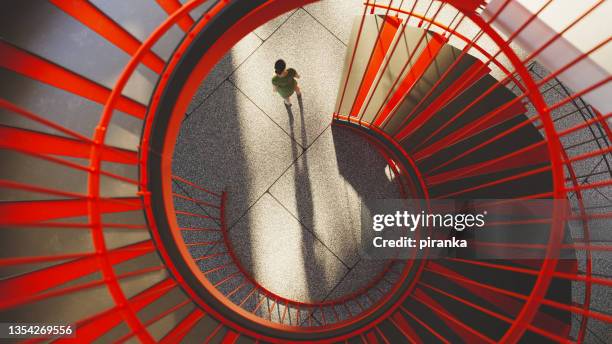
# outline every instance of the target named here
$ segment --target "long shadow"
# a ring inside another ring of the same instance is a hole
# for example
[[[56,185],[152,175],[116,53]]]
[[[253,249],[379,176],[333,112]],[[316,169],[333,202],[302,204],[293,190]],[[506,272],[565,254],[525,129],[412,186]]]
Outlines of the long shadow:
[[[372,144],[351,129],[332,125],[332,133],[337,164],[339,172],[344,181],[348,183],[357,195],[359,204],[348,204],[349,207],[364,207],[367,214],[378,199],[384,199],[401,198],[400,187],[397,181],[388,170],[387,162]],[[359,209],[359,217],[352,220],[355,241],[351,249],[359,256],[347,275],[341,280],[333,294],[347,294],[358,290],[378,276],[377,272],[382,271],[389,261],[383,260],[364,259],[360,248],[361,236],[361,209]]]
[[[321,276],[325,276],[325,268],[319,260],[314,245],[317,241],[313,234],[306,231],[315,229],[313,198],[312,195],[312,189],[309,171],[308,157],[306,151],[294,165],[294,182],[297,217],[304,227],[301,231],[301,237],[302,255],[304,259],[305,284],[308,300],[313,302],[322,300],[322,296],[318,290],[322,287],[316,282],[321,280]],[[299,134],[302,142],[306,142],[306,126],[303,103],[300,100],[298,104],[301,124],[301,129]],[[290,130],[292,137],[296,135],[294,126],[295,118],[291,107],[286,107],[289,116]],[[292,139],[292,154],[295,161],[300,154],[299,148],[296,141]],[[307,317],[300,315],[303,323],[313,314],[309,312]]]
[[[215,192],[225,191],[227,195],[225,218],[234,250],[243,267],[248,271],[254,272],[255,254],[252,244],[253,234],[249,229],[232,235],[232,224],[241,220],[248,229],[252,227],[249,216],[241,216],[248,211],[248,200],[252,199],[249,181],[249,166],[243,140],[244,135],[239,103],[240,91],[226,79],[234,70],[234,60],[230,51],[217,65],[201,86],[193,101],[199,104],[192,104],[193,110],[184,120],[177,143],[173,164],[173,173],[189,180],[200,186]],[[178,218],[179,226],[197,228],[217,228],[221,225],[219,220],[182,216]],[[222,240],[220,232],[201,231],[183,233],[186,242],[201,242]],[[212,203],[219,202],[219,199],[195,189],[174,184],[174,192]],[[196,204],[187,204],[182,200],[175,197],[175,204],[184,207],[186,211],[216,217],[221,214],[217,209]],[[190,249],[194,256],[214,255],[225,251],[225,244],[219,243],[214,246],[194,247]],[[229,256],[223,255],[203,260],[199,264],[202,271],[231,262]],[[231,266],[207,275],[211,283],[216,283],[235,271],[235,267]],[[219,285],[218,289],[227,294],[236,288],[242,280],[235,278]],[[243,288],[232,295],[231,299],[236,305],[246,298],[249,288]],[[256,296],[248,299],[242,306],[247,309],[253,309],[258,300]],[[205,84],[216,80],[221,83],[212,86]]]
[[[350,129],[342,127],[332,126],[332,131],[337,163],[340,174],[346,182],[348,182],[355,191],[361,200],[363,206],[368,207],[376,199],[396,197],[399,198],[399,185],[392,175],[388,175],[387,162],[371,143],[354,132]]]

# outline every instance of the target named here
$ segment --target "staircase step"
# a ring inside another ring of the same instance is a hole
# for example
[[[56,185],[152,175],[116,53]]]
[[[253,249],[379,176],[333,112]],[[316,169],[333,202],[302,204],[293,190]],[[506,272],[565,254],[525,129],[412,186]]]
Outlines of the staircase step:
[[[443,48],[446,41],[443,37],[437,34],[432,34],[431,37],[421,44],[426,44],[424,49],[418,56],[414,55],[410,57],[410,61],[415,61],[409,72],[402,79],[393,91],[392,95],[388,97],[381,111],[378,112],[374,125],[379,126],[389,117],[398,105],[405,99],[406,95],[410,94],[415,84],[422,80],[427,80],[426,75],[428,71],[440,72],[436,65],[440,51]],[[440,54],[444,57],[446,54]]]
[[[368,65],[364,73],[359,86],[359,90],[354,100],[350,112],[351,116],[356,116],[361,108],[378,73],[392,44],[394,44],[396,34],[402,21],[397,18],[388,16],[384,16],[382,26],[379,31],[376,44],[370,55]]]

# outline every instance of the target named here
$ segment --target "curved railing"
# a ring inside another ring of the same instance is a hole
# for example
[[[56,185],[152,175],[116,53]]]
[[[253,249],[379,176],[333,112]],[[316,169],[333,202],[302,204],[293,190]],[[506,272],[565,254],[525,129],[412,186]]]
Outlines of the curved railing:
[[[398,277],[402,274],[400,264],[396,261],[390,261],[382,271],[375,276],[365,285],[354,292],[337,299],[332,299],[319,302],[302,302],[283,297],[262,286],[242,264],[236,254],[227,230],[225,210],[226,192],[214,193],[179,177],[173,178],[188,187],[180,188],[187,196],[175,193],[175,197],[179,198],[182,204],[175,203],[177,217],[182,216],[210,219],[213,225],[203,228],[188,222],[180,228],[184,238],[183,244],[188,248],[206,248],[204,255],[200,250],[191,250],[190,256],[182,258],[195,260],[211,285],[223,294],[226,302],[232,302],[252,314],[281,325],[304,327],[318,327],[341,322],[347,317],[354,317],[374,306],[399,282]],[[193,191],[199,191],[211,195],[218,203],[192,198]],[[187,236],[195,231],[206,235],[198,235],[197,239]],[[193,205],[198,206],[202,212],[193,212]],[[220,213],[217,218],[210,214],[210,210]]]
[[[538,276],[529,295],[510,294],[525,301],[522,310],[513,320],[477,307],[467,300],[457,297],[454,292],[423,285],[439,294],[445,295],[497,318],[511,325],[501,341],[516,341],[528,330],[555,340],[563,340],[555,334],[538,329],[531,324],[539,308],[543,305],[580,315],[582,319],[577,338],[577,342],[583,341],[589,318],[607,322],[609,315],[604,312],[588,311],[593,283],[605,286],[610,281],[592,277],[591,255],[593,251],[607,251],[605,243],[594,245],[589,244],[589,222],[609,218],[607,214],[588,214],[581,195],[589,190],[604,188],[611,183],[605,181],[586,186],[572,169],[586,159],[599,159],[606,164],[609,159],[610,130],[607,123],[610,114],[603,115],[586,104],[580,97],[607,84],[611,79],[594,80],[591,86],[572,94],[556,78],[572,68],[609,43],[607,39],[581,54],[562,67],[545,75],[534,74],[531,61],[556,42],[568,31],[600,6],[602,1],[590,6],[565,28],[522,59],[517,57],[509,46],[550,3],[545,4],[514,31],[508,39],[503,39],[489,26],[509,3],[508,1],[486,22],[475,14],[462,13],[447,26],[437,23],[436,18],[442,6],[432,15],[419,15],[407,10],[371,3],[372,8],[383,9],[381,13],[398,15],[408,21],[414,17],[418,26],[438,33],[448,40],[455,38],[466,43],[460,57],[471,51],[482,51],[477,42],[485,34],[499,47],[498,52],[485,54],[484,64],[470,72],[475,76],[491,64],[498,64],[499,57],[503,56],[512,62],[513,72],[501,67],[500,83],[512,88],[516,97],[488,112],[454,132],[440,134],[449,126],[499,88],[496,83],[465,106],[449,120],[443,122],[415,145],[405,146],[405,141],[429,119],[418,117],[431,116],[420,108],[434,91],[456,68],[460,58],[446,70],[430,89],[404,118],[401,131],[386,132],[387,139],[402,147],[403,155],[413,159],[424,178],[424,182],[433,198],[468,197],[475,191],[502,185],[547,171],[552,173],[553,188],[548,192],[522,193],[518,199],[552,198],[563,199],[577,197],[577,204],[573,214],[566,218],[558,212],[556,218],[551,219],[551,235],[547,246],[534,249],[546,250],[548,256],[537,269],[512,267],[504,264],[466,260],[456,260],[462,264],[486,267],[492,271],[513,271],[523,275]],[[506,155],[497,156],[461,169],[444,171],[447,166],[501,140],[527,126],[535,126],[546,138]],[[504,121],[503,112],[521,102],[531,109],[523,120],[478,145],[459,152],[453,157],[434,166],[423,164],[440,152],[459,145]],[[432,190],[446,184],[493,171],[498,168],[511,169],[529,165],[529,154],[537,155],[536,150],[547,146],[549,166],[535,166],[528,170],[520,170],[514,174],[500,176],[483,184],[443,193]],[[551,281],[572,280],[575,286],[580,283],[587,290],[582,306],[570,306],[544,298]],[[373,119],[364,122],[363,115],[335,113],[337,123],[352,123],[385,133],[388,120],[378,118],[382,113],[380,108]],[[577,250],[586,256],[584,275],[565,270],[556,258],[561,250]],[[464,280],[444,272],[437,264],[431,263],[425,269],[444,277],[470,284],[478,289],[489,289],[501,294],[508,291],[496,289],[491,285],[482,284],[475,278]],[[564,243],[564,226],[573,219],[582,221],[582,234],[576,243]],[[480,31],[470,41],[461,35],[456,35],[455,31],[466,18],[479,26]],[[595,149],[572,157],[571,149],[595,141],[602,140]],[[568,145],[573,135],[586,130],[590,131],[592,139]],[[558,123],[572,116],[582,116],[575,123],[560,130]],[[553,88],[551,82],[561,88],[560,97],[542,97]],[[574,110],[566,113],[559,111],[568,105]],[[465,330],[474,330],[464,324],[460,324]],[[472,85],[464,82],[461,87],[466,88]],[[392,87],[385,99],[390,99]],[[408,58],[404,68],[411,63]],[[447,99],[446,106],[452,101]]]
[[[41,185],[41,180],[22,180],[19,172],[0,180],[0,187],[15,193],[0,204],[0,225],[3,231],[19,232],[12,241],[21,251],[7,251],[0,260],[5,276],[0,283],[0,309],[14,320],[66,321],[76,324],[79,341],[88,342],[113,334],[119,343],[135,338],[143,342],[177,342],[192,334],[206,341],[266,341],[307,340],[389,342],[393,337],[416,342],[423,339],[514,342],[533,334],[555,341],[583,341],[591,323],[612,323],[612,315],[592,302],[593,290],[612,287],[609,274],[596,272],[594,258],[611,249],[607,242],[592,243],[591,228],[610,219],[609,202],[596,206],[589,204],[594,192],[605,193],[612,180],[609,164],[611,132],[608,124],[610,116],[582,103],[582,97],[610,83],[609,76],[580,90],[564,90],[561,99],[549,100],[546,96],[551,83],[609,44],[609,37],[585,51],[564,66],[535,78],[528,64],[604,2],[599,1],[525,58],[519,58],[509,44],[552,2],[548,2],[509,38],[502,38],[491,25],[505,5],[490,20],[481,19],[476,2],[444,1],[440,7],[418,0],[388,7],[367,1],[363,13],[394,14],[417,26],[466,43],[461,52],[466,55],[473,48],[485,55],[483,66],[497,66],[502,76],[499,84],[515,89],[516,97],[450,135],[438,136],[448,124],[441,126],[409,150],[402,143],[416,131],[420,113],[407,113],[402,134],[388,134],[381,117],[369,122],[350,114],[335,113],[336,122],[369,128],[384,146],[395,166],[408,166],[430,198],[462,196],[545,171],[550,174],[552,188],[545,193],[520,195],[515,198],[570,198],[576,206],[569,218],[554,217],[546,252],[549,259],[530,266],[468,260],[424,261],[415,269],[403,269],[397,281],[411,281],[401,289],[395,289],[368,315],[344,320],[334,314],[336,303],[330,306],[325,326],[284,326],[291,315],[274,323],[272,316],[245,312],[206,279],[194,260],[176,260],[188,249],[171,246],[183,241],[176,219],[170,163],[181,119],[196,89],[218,60],[244,35],[280,13],[304,5],[310,1],[218,1],[196,22],[189,14],[205,1],[194,0],[182,5],[175,1],[158,1],[170,15],[142,42],[88,1],[51,1],[55,6],[130,56],[112,87],[107,87],[12,43],[4,36],[0,42],[2,69],[104,107],[90,136],[59,117],[34,113],[16,99],[0,99],[0,107],[10,114],[10,121],[0,125],[0,148],[35,159],[80,175],[69,183]],[[468,176],[480,176],[485,169],[517,166],[507,162],[521,154],[499,157],[444,175],[442,169],[478,150],[475,146],[430,170],[422,170],[423,163],[443,150],[460,144],[497,122],[505,109],[524,102],[530,110],[526,119],[489,140],[496,141],[523,127],[536,127],[545,139],[525,148],[522,152],[544,149],[549,165],[511,174],[483,184],[446,193],[432,192],[433,187]],[[108,142],[109,127],[122,115],[144,124],[140,145],[133,149],[117,148]],[[140,66],[154,72],[159,81],[147,105],[124,95],[126,86]],[[469,269],[534,279],[528,293],[519,293],[479,280],[479,276],[462,272]],[[505,324],[501,334],[492,334],[443,307],[442,298]],[[160,58],[151,48],[176,24],[186,35],[167,62]],[[71,237],[82,240],[76,248],[45,252],[35,237],[21,234],[50,231],[67,243]],[[542,307],[577,315],[581,322],[577,334],[560,333],[557,321],[542,318]],[[546,297],[551,284],[569,282],[585,291],[580,302],[565,303]],[[494,304],[504,299],[512,310],[493,310],[423,278],[444,280]],[[569,268],[552,256],[562,248],[579,252],[580,270]],[[159,337],[152,328],[171,315],[177,315],[177,321]],[[563,242],[564,227],[569,220],[579,235],[572,244]],[[69,312],[48,315],[43,311],[53,304],[73,305]],[[460,22],[471,22],[481,31],[471,37],[460,32]],[[439,22],[437,17],[444,7],[456,11],[450,22]],[[481,36],[492,40],[499,53],[478,46]],[[463,108],[467,110],[493,92],[497,84]],[[128,184],[127,192],[115,192],[106,182]],[[132,213],[146,214],[147,222],[125,220]],[[127,291],[131,282],[141,279],[149,284]],[[168,300],[169,308],[155,308],[155,300]],[[81,297],[93,301],[78,307]],[[278,308],[290,300],[279,302],[269,295]],[[597,168],[583,172],[585,163]],[[578,119],[568,125],[564,124],[569,117]],[[83,120],[78,112],[70,118]],[[559,113],[570,105],[576,109]],[[453,121],[465,114],[459,111]],[[112,230],[116,243],[109,239]]]

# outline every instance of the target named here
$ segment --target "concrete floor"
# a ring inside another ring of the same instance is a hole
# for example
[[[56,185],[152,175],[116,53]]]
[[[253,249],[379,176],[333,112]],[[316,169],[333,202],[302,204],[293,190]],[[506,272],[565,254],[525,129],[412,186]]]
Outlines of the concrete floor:
[[[340,80],[348,36],[344,25],[323,25],[336,21],[329,16],[339,12],[324,8],[341,2],[321,2],[286,14],[266,24],[244,38],[226,55],[199,89],[190,106],[177,143],[173,167],[175,173],[212,190],[228,192],[227,218],[232,242],[242,263],[262,285],[282,296],[301,301],[313,301],[341,297],[366,284],[384,267],[383,262],[365,261],[359,255],[360,207],[370,199],[399,197],[397,185],[389,180],[385,172],[386,163],[373,146],[356,133],[329,125]],[[298,81],[303,92],[303,112],[299,108],[296,98],[289,114],[280,97],[272,92],[270,81],[273,73],[273,62],[281,57],[303,77]]]

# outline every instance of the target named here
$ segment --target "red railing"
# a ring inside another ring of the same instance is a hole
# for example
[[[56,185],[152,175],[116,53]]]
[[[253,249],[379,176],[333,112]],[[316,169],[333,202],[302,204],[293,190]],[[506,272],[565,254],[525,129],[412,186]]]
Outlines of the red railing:
[[[178,228],[182,233],[204,232],[196,239],[184,239],[181,244],[189,249],[206,247],[206,253],[202,255],[192,250],[182,259],[192,259],[197,262],[200,270],[213,288],[217,289],[225,298],[224,302],[231,302],[241,307],[246,311],[265,320],[289,327],[323,327],[333,324],[341,323],[347,317],[354,318],[374,307],[387,295],[400,280],[402,265],[395,261],[390,261],[385,268],[357,290],[349,294],[336,299],[331,299],[318,302],[310,302],[288,299],[273,292],[261,285],[243,265],[235,253],[232,241],[227,231],[226,210],[227,192],[213,192],[175,175],[173,179],[184,186],[180,187],[181,193],[174,192],[176,217],[195,217],[196,223],[188,223]],[[211,199],[192,196],[196,192]],[[203,226],[198,225],[201,219],[205,220]],[[337,308],[342,309],[342,313],[337,312]],[[194,210],[190,210],[194,206],[198,207]],[[275,307],[278,311],[274,312]]]
[[[286,333],[307,336],[348,327],[383,306],[394,289],[375,291],[382,286],[405,282],[408,263],[396,272],[397,263],[365,289],[340,300],[318,303],[306,303],[285,299],[262,288],[238,263],[221,225],[217,228],[178,227],[175,216],[193,216],[198,214],[173,208],[176,199],[218,211],[218,215],[202,215],[222,223],[225,194],[210,192],[216,203],[173,192],[169,166],[180,121],[196,88],[224,53],[245,34],[279,13],[302,5],[307,1],[268,1],[231,27],[204,57],[185,84],[175,108],[164,151],[150,151],[150,128],[168,81],[198,34],[231,4],[224,0],[217,3],[198,21],[188,14],[205,1],[195,0],[182,5],[177,1],[157,1],[170,16],[142,43],[90,1],[51,1],[54,5],[131,57],[111,89],[4,39],[0,40],[0,67],[14,74],[105,106],[91,135],[61,123],[48,114],[37,114],[13,100],[0,99],[0,105],[18,125],[0,124],[0,148],[57,166],[83,177],[62,185],[41,185],[41,180],[24,181],[17,175],[0,180],[0,188],[15,194],[0,204],[0,224],[4,230],[19,232],[51,231],[59,237],[81,237],[89,244],[67,248],[60,252],[42,251],[43,245],[21,245],[18,254],[8,253],[0,258],[0,266],[8,271],[0,282],[0,310],[16,316],[46,302],[79,303],[81,299],[104,300],[77,318],[61,314],[77,326],[78,340],[86,343],[101,338],[123,324],[127,327],[115,340],[121,342],[135,338],[146,343],[157,342],[149,328],[171,314],[184,314],[159,340],[177,343],[209,318],[214,327],[206,329],[205,342],[220,340],[234,342],[240,337],[256,340],[280,341]],[[570,249],[580,253],[580,272],[553,258],[538,262],[501,263],[462,259],[423,263],[414,277],[414,285],[373,321],[350,332],[331,335],[329,341],[356,338],[364,342],[391,342],[389,326],[411,342],[421,342],[426,333],[444,342],[451,342],[450,334],[465,341],[516,342],[529,332],[558,342],[584,342],[590,322],[612,323],[612,316],[592,302],[593,288],[612,287],[609,275],[595,275],[593,255],[612,250],[608,242],[592,242],[591,228],[612,216],[609,202],[592,207],[593,192],[605,195],[611,182],[609,113],[600,113],[580,98],[609,84],[609,76],[577,91],[562,90],[561,99],[550,101],[546,94],[564,86],[556,79],[608,46],[610,36],[585,51],[564,66],[536,78],[529,64],[605,3],[598,1],[522,60],[509,45],[551,4],[549,0],[508,38],[502,38],[491,25],[506,8],[508,1],[486,22],[477,13],[478,6],[465,7],[458,1],[435,2],[402,0],[397,7],[366,2],[363,12],[398,15],[406,24],[424,29],[418,46],[429,31],[437,32],[448,42],[465,42],[456,61],[474,51],[485,57],[429,114],[420,109],[459,65],[453,62],[408,114],[399,114],[399,106],[411,90],[410,85],[382,120],[380,115],[386,100],[368,122],[361,113],[334,113],[337,123],[355,123],[377,134],[403,155],[388,153],[391,161],[407,160],[427,198],[444,198],[467,195],[547,173],[553,186],[549,191],[518,194],[515,199],[546,198],[576,199],[572,215],[552,218],[549,244],[525,249],[544,249],[551,258],[556,250]],[[151,153],[165,158],[163,197],[176,244],[182,245],[185,261],[202,276],[202,285],[190,285],[176,268],[158,232],[147,170]],[[409,147],[405,144],[444,108],[495,67],[503,76],[448,120],[424,135],[418,144]],[[522,146],[518,150],[455,169],[457,161],[470,158],[524,128],[535,128],[544,135],[544,140]],[[143,122],[144,132],[138,151],[114,147],[106,141],[109,127],[120,111]],[[142,65],[154,72],[160,80],[149,104],[143,104],[124,95],[124,89],[137,68]],[[528,293],[504,288],[461,271],[463,266],[478,267],[482,271],[535,279]],[[439,303],[442,297],[506,324],[503,333],[496,337]],[[514,106],[524,106],[529,112],[521,121],[431,167],[431,162],[446,150],[456,148],[497,125],[518,116]],[[517,95],[450,133],[445,133],[498,89],[514,86]],[[546,297],[550,284],[566,280],[584,289],[583,302],[563,303]],[[150,49],[176,24],[187,34],[168,62]],[[437,187],[496,170],[507,171],[519,167],[528,168],[481,183],[442,192]],[[542,307],[576,314],[581,325],[574,337],[560,331],[567,326],[538,312]],[[195,290],[204,287],[225,306],[257,326],[243,326],[204,302]],[[139,188],[128,195],[109,193],[103,185],[109,180]],[[218,237],[205,241],[186,242],[180,234],[187,231],[212,232]],[[201,271],[198,262],[216,254],[228,256],[229,262]],[[341,86],[340,104],[354,100],[344,98],[363,25],[362,19],[345,82]],[[562,242],[566,221],[572,221],[581,235],[575,243]],[[501,307],[497,311],[456,292],[459,288]],[[110,230],[125,244],[135,234],[144,235],[143,241],[111,247]],[[173,292],[183,296],[164,309],[153,308],[155,300],[169,298]],[[223,251],[194,257],[189,248],[224,247]],[[401,132],[389,132],[388,118],[402,115]],[[149,282],[144,289],[127,293],[128,283],[141,278]],[[446,22],[440,22],[439,13],[454,6],[460,9]],[[525,157],[546,147],[546,159],[526,162]],[[123,219],[134,211],[146,214],[147,222]],[[466,22],[480,29],[472,37],[460,31]],[[478,43],[484,38],[492,40],[499,50],[494,53]],[[138,178],[116,167],[141,169]],[[258,325],[275,330],[274,336],[256,331]],[[195,189],[200,187],[176,176],[176,181]],[[384,99],[389,100],[393,90],[402,80],[398,77]],[[443,278],[449,287],[442,287],[429,279]],[[212,281],[208,276],[221,271],[228,273]],[[439,53],[439,49],[423,67],[428,69]],[[418,56],[408,58],[401,75]],[[587,141],[577,141],[577,133],[589,135]],[[414,74],[412,84],[418,83],[424,74]],[[311,324],[316,311],[322,324]],[[369,108],[372,98],[365,98],[363,110]],[[252,308],[245,308],[250,298],[257,299]],[[237,283],[232,289],[222,290],[226,283]],[[571,118],[579,119],[568,125],[562,125]],[[380,78],[370,84],[379,88]],[[594,169],[583,172],[585,163]],[[560,112],[567,107],[575,108],[567,113]],[[143,311],[152,316],[143,321]],[[279,318],[271,315],[282,308]],[[235,299],[245,289],[246,296]],[[388,60],[380,65],[388,69]]]
[[[477,43],[484,35],[495,42],[499,49],[495,54],[489,50],[484,64],[471,71],[472,81],[457,88],[469,88],[490,63],[499,64],[504,75],[497,84],[491,86],[448,120],[442,122],[425,136],[421,136],[416,145],[404,146],[405,156],[414,159],[416,166],[424,176],[424,182],[427,188],[458,181],[468,177],[532,164],[549,162],[548,166],[539,166],[474,186],[469,186],[445,193],[434,192],[432,198],[464,197],[478,190],[485,190],[546,172],[552,173],[555,188],[548,193],[524,194],[521,198],[565,198],[574,193],[578,200],[577,213],[566,218],[548,219],[556,222],[548,245],[540,248],[556,251],[563,247],[586,252],[584,275],[555,271],[556,260],[548,259],[536,270],[490,265],[477,261],[461,261],[463,263],[532,274],[539,277],[530,295],[510,294],[525,301],[517,320],[507,318],[459,298],[454,293],[419,283],[427,289],[454,299],[511,325],[502,341],[518,339],[528,330],[556,341],[565,341],[564,337],[533,326],[531,322],[541,304],[575,313],[583,317],[575,341],[582,342],[590,318],[608,322],[610,315],[590,310],[592,271],[591,250],[596,247],[607,251],[607,244],[594,245],[561,244],[564,222],[573,219],[582,219],[582,239],[589,242],[589,220],[608,218],[610,214],[588,214],[584,206],[583,191],[603,188],[612,184],[606,180],[585,186],[574,170],[574,165],[596,158],[607,162],[611,137],[607,121],[611,114],[601,114],[593,110],[590,115],[563,129],[557,129],[556,122],[583,112],[577,102],[584,102],[581,97],[608,84],[610,77],[593,81],[591,86],[571,93],[559,83],[556,77],[573,68],[609,43],[609,37],[585,51],[564,66],[534,80],[533,72],[527,70],[530,62],[603,4],[599,1],[581,13],[563,29],[521,60],[515,56],[509,45],[552,3],[547,1],[506,39],[500,38],[490,26],[511,1],[506,1],[487,23],[472,13],[463,12],[458,24],[450,29],[457,16],[447,25],[437,23],[436,18],[444,4],[440,5],[432,16],[428,15],[431,3],[422,15],[413,12],[419,1],[414,1],[411,11],[380,4],[365,4],[370,7],[405,15],[399,17],[407,22],[412,17],[420,18],[419,27],[424,21],[430,24],[424,29],[441,33],[448,41],[454,37],[467,43],[461,51],[461,58],[472,49],[483,50]],[[364,122],[362,113],[359,119],[354,119],[355,114],[335,114],[336,120],[352,122],[371,128],[375,127],[391,136],[390,140],[400,145],[417,131],[440,110],[462,95],[460,91],[436,105],[436,109],[425,115],[422,106],[458,65],[459,57],[440,77],[408,114],[398,114],[399,103],[384,122],[376,119],[381,115],[382,104],[371,121]],[[500,155],[457,170],[454,166],[458,161],[468,159],[473,155],[528,126],[534,126],[547,135],[546,139],[523,147],[508,155]],[[497,125],[517,116],[520,112],[513,111],[509,117],[503,113],[522,102],[532,108],[528,118],[467,149],[463,148],[450,158],[433,166],[425,164],[443,150],[447,151]],[[517,96],[491,111],[449,133],[441,134],[475,106],[479,105],[491,94],[505,84],[518,86]],[[549,282],[560,278],[582,282],[586,291],[584,301],[580,306],[568,306],[543,298]],[[550,103],[541,96],[552,81],[566,89],[559,102],[558,97]],[[463,21],[469,21],[481,30],[472,38],[458,35],[455,31]],[[595,141],[599,143],[598,148],[570,157],[569,149]],[[572,135],[589,129],[593,138],[583,143],[567,144]],[[389,131],[389,117],[402,116],[401,132]],[[493,341],[474,329],[453,320],[457,325],[481,340]],[[385,99],[389,99],[404,73],[403,69],[389,89]],[[557,115],[561,108],[573,104],[576,109],[568,114]],[[497,60],[502,54],[510,60],[514,71]],[[463,279],[481,288],[489,287],[468,278]],[[547,147],[545,158],[534,150]],[[597,281],[607,286],[610,278],[603,278]],[[402,93],[403,100],[411,92]],[[503,294],[503,288],[494,290]],[[600,132],[598,139],[593,130]],[[436,337],[441,338],[440,333],[433,333]],[[404,67],[410,64],[413,54]],[[426,267],[429,272],[438,272]],[[350,78],[350,71],[344,80]],[[442,311],[438,315],[446,317]],[[598,174],[611,174],[605,171]]]

